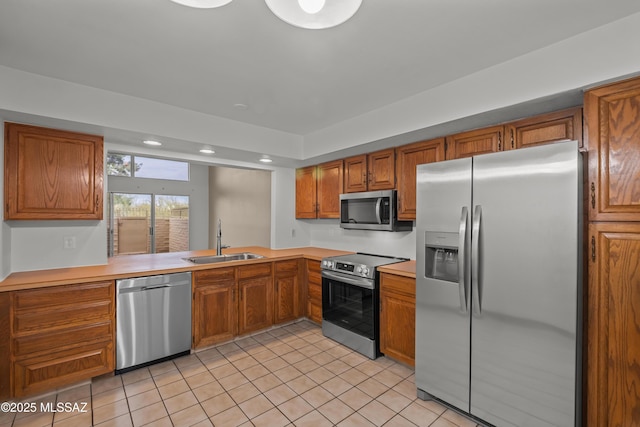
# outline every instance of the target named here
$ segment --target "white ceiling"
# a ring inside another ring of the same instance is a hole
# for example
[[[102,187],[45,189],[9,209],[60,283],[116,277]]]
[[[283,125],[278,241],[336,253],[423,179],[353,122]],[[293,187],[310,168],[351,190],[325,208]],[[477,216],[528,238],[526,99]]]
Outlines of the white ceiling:
[[[304,30],[286,24],[273,15],[262,0],[236,0],[218,9],[192,9],[164,0],[2,0],[0,4],[0,65],[19,70],[154,101],[198,112],[303,136],[557,42],[640,11],[640,1],[634,0],[365,0],[356,15],[345,24],[326,30]],[[235,108],[234,104],[246,104],[246,109]]]

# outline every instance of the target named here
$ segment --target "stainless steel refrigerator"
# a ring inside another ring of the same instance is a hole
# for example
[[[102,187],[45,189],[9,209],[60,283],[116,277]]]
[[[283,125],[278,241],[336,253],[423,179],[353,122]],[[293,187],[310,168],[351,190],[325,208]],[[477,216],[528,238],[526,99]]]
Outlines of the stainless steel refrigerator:
[[[435,398],[495,426],[576,426],[580,424],[581,248],[582,161],[575,140],[561,143],[509,151],[418,166],[417,181],[416,357],[415,376],[419,398]]]

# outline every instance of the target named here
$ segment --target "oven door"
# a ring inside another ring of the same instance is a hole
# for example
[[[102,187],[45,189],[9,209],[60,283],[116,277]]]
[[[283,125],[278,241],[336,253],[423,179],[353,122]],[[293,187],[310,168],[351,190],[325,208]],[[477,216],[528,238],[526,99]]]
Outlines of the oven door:
[[[328,322],[373,341],[377,341],[378,293],[374,280],[323,270],[322,275],[323,322]]]

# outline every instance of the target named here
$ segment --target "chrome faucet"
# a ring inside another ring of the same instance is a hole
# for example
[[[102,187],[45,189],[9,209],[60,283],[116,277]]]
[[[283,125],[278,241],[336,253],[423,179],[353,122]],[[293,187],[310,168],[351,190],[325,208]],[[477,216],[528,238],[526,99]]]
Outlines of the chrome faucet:
[[[216,244],[216,255],[222,255],[222,250],[223,248],[227,248],[230,246],[226,245],[222,245],[221,240],[222,234],[221,225],[221,221],[219,218],[218,223],[217,231],[216,235],[217,239]]]

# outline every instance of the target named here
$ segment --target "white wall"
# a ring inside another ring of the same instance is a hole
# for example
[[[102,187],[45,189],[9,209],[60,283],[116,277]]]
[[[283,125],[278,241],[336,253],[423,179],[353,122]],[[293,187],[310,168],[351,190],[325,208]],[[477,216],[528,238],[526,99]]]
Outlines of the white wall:
[[[503,63],[470,75],[354,118],[305,136],[303,158],[310,158],[349,147],[382,139],[466,117],[589,86],[601,82],[640,72],[640,13],[638,13]]]
[[[271,190],[272,199],[271,210],[271,215],[272,219],[271,224],[272,229],[271,234],[271,248],[289,248],[310,246],[311,242],[308,228],[302,222],[295,219],[295,169],[287,168],[275,168],[272,173]]]
[[[107,260],[107,235],[106,220],[101,221],[8,221],[11,232],[11,272],[14,272],[106,264]],[[64,237],[75,237],[77,246],[73,249],[63,249],[63,241]]]
[[[271,238],[271,171],[255,170],[221,167],[209,167],[209,246],[215,249],[217,240],[216,236],[218,219],[222,221],[222,244],[233,247],[248,246],[258,246],[269,247]]]
[[[193,250],[208,249],[209,214],[208,166],[196,164],[190,164],[190,178],[189,182],[179,181],[108,176],[107,191],[112,192],[157,194],[166,195],[178,195],[189,196],[189,248]]]

